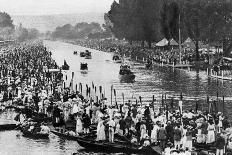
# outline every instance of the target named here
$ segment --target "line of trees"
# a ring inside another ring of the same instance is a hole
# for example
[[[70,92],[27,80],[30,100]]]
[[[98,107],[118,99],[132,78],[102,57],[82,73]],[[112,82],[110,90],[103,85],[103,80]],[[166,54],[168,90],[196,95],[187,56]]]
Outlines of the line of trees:
[[[82,22],[83,23],[78,23],[74,26],[70,25],[72,24],[67,24],[60,27],[57,27],[54,32],[51,33],[52,38],[59,39],[83,39],[87,38],[96,39],[108,37],[110,34],[111,33],[103,29],[99,23],[95,23],[95,22],[90,23]]]
[[[173,38],[178,40],[178,30],[180,26],[181,31],[182,41],[188,37],[191,37],[198,45],[198,41],[202,41],[206,43],[223,43],[223,47],[225,52],[229,50],[232,46],[231,42],[232,40],[232,4],[231,0],[132,0],[119,0],[118,4],[115,0],[113,3],[110,10],[107,14],[108,17],[111,22],[108,26],[111,30],[114,35],[118,38],[124,38],[130,41],[140,41],[143,43],[145,40],[150,46],[152,42],[158,41],[164,37],[168,39]]]
[[[21,23],[18,27],[13,24],[13,21],[10,15],[4,12],[0,12],[0,40],[8,40],[10,39],[20,41],[20,42],[31,39],[36,39],[40,35],[38,30],[36,29],[27,29],[22,26],[22,24]]]

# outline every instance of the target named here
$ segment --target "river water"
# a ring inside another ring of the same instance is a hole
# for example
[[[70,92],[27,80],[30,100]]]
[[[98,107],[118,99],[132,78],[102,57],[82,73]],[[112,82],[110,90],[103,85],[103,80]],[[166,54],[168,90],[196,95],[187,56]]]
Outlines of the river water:
[[[92,53],[92,59],[88,60],[79,57],[79,52],[88,49],[76,45],[55,41],[44,41],[44,43],[52,53],[52,56],[61,67],[65,59],[70,66],[70,69],[67,73],[67,78],[66,85],[69,85],[71,78],[72,72],[74,72],[74,90],[76,84],[82,83],[83,87],[83,92],[85,92],[85,85],[92,86],[92,82],[97,88],[97,96],[99,96],[99,86],[103,86],[103,91],[109,102],[111,102],[111,85],[116,91],[116,99],[119,104],[122,103],[122,93],[124,93],[125,101],[130,100],[133,102],[141,96],[143,103],[149,103],[152,99],[153,94],[157,100],[156,107],[159,107],[161,103],[160,100],[162,95],[166,94],[167,102],[169,103],[168,99],[172,97],[177,101],[181,93],[183,94],[183,104],[184,108],[194,108],[197,99],[203,109],[207,109],[206,100],[206,96],[209,95],[211,99],[216,99],[217,93],[218,91],[220,101],[220,97],[225,96],[225,111],[231,117],[232,116],[230,110],[232,108],[230,103],[232,91],[232,82],[213,79],[207,76],[205,72],[200,72],[180,70],[173,70],[172,68],[155,65],[152,70],[146,70],[143,63],[127,61],[131,65],[132,71],[136,74],[135,82],[129,83],[120,82],[118,75],[120,67],[120,64],[112,63],[112,53],[107,53],[95,50],[89,49]],[[35,140],[23,137],[19,131],[6,131],[4,132],[0,132],[0,154],[7,155],[69,155],[73,153],[84,154],[97,154],[83,149],[76,142],[63,140],[52,134],[50,135],[49,140]],[[80,63],[82,62],[88,63],[88,71],[84,72],[80,71]],[[78,51],[78,55],[73,55],[73,51]],[[113,97],[113,103],[115,102],[115,98]],[[1,119],[6,118],[3,115]]]

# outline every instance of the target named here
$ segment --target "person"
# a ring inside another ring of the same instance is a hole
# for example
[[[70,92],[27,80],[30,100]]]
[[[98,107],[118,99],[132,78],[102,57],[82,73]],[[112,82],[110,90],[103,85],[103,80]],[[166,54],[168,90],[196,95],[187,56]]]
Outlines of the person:
[[[187,126],[185,126],[183,127],[182,140],[182,146],[184,150],[186,149],[187,135]]]
[[[76,118],[76,133],[82,133],[83,132],[83,128],[81,119],[78,115]]]
[[[89,129],[91,124],[91,120],[88,114],[84,113],[82,117],[83,119],[83,123],[84,133],[87,133],[85,134],[89,133]]]
[[[186,137],[186,142],[185,147],[188,148],[189,151],[193,150],[192,149],[192,131],[190,126],[188,126],[187,129],[186,135],[187,139]]]
[[[219,135],[216,141],[216,145],[215,143],[216,149],[216,155],[223,155],[224,153],[225,143],[225,139],[223,138],[223,134],[221,133],[219,133]]]
[[[182,134],[181,131],[179,123],[175,128],[174,131],[174,145],[175,149],[179,149],[180,147]]]
[[[120,128],[118,129],[122,130],[122,134],[124,135],[126,130],[126,125],[127,125],[125,120],[123,115],[122,117],[119,121]]]
[[[106,140],[105,129],[105,127],[103,123],[104,123],[104,120],[101,119],[98,123],[97,128],[97,139],[95,140],[100,141]]]
[[[207,129],[208,131],[207,139],[206,143],[209,144],[215,142],[215,126],[212,121],[209,121],[209,124]]]
[[[141,125],[141,121],[139,119],[135,126],[136,131],[137,135],[136,133],[137,137],[137,142],[140,142],[141,130],[140,131]]]
[[[145,138],[145,136],[147,133],[145,122],[142,122],[140,128],[141,133],[139,134],[141,135],[140,138],[141,140]]]
[[[169,122],[168,120],[167,125],[165,128],[167,133],[167,140],[172,143],[174,143],[174,138],[173,140],[174,132],[174,128],[170,120]]]
[[[161,128],[158,126],[158,122],[157,121],[153,127],[153,129],[151,135],[151,143],[155,143],[156,144],[158,142],[157,137],[158,130]]]
[[[43,134],[49,134],[50,132],[50,128],[43,123],[42,123],[40,127],[41,128],[40,133]]]
[[[116,125],[115,120],[114,122],[114,118],[113,118],[107,123],[109,126],[109,142],[114,142],[114,129]]]
[[[165,147],[167,135],[166,131],[164,127],[164,124],[162,124],[160,129],[158,131],[158,139],[160,142],[160,147],[163,152],[164,150],[166,146]]]

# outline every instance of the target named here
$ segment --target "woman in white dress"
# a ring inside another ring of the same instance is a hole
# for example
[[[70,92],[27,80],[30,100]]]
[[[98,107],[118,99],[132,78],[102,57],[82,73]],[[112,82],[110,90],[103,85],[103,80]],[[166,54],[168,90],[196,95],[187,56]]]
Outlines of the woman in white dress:
[[[146,128],[146,126],[143,122],[140,127],[141,135],[140,139],[144,139],[147,133]]]
[[[223,123],[222,123],[224,119],[223,114],[222,113],[218,113],[220,114],[219,117],[219,121],[218,125],[219,129],[218,128],[219,131],[217,132],[221,133],[221,130],[223,126]]]
[[[97,127],[97,139],[95,140],[100,141],[106,140],[105,129],[105,127],[103,123],[105,121],[101,120],[100,120]]]
[[[215,125],[211,122],[209,122],[207,130],[208,130],[207,140],[206,143],[211,143],[215,142]]]
[[[186,146],[187,138],[186,132],[187,134],[187,127],[184,127],[182,131],[184,132],[182,133],[183,135],[181,142],[182,140],[182,146],[185,151]]]
[[[76,133],[82,133],[83,131],[83,127],[82,122],[79,116],[77,116],[76,121]]]
[[[156,122],[151,133],[151,142],[153,143],[157,143],[157,135],[158,131],[160,128],[157,124],[157,122]]]

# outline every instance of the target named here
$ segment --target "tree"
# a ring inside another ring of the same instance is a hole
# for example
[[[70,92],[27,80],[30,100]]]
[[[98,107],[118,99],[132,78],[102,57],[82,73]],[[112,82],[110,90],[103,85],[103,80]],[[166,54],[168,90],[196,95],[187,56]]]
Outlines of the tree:
[[[185,0],[168,0],[164,3],[161,15],[161,19],[162,31],[164,35],[168,38],[172,37],[176,39],[177,33],[178,26],[179,20],[177,14],[181,13],[180,14],[180,21],[181,35],[185,37],[183,38],[192,37],[196,44],[196,59],[199,60],[198,43],[199,41],[203,41],[205,43],[219,42],[223,42],[224,51],[226,51],[226,46],[228,49],[228,43],[231,37],[232,29],[231,30],[232,25],[231,21],[232,21],[231,15],[232,9],[231,2],[227,0]]]
[[[10,16],[10,15],[4,12],[0,12],[0,27],[3,28],[7,27],[14,28],[13,21]]]
[[[124,38],[130,41],[143,41],[141,42],[147,41],[150,47],[152,41],[156,41],[159,36],[160,36],[159,29],[160,29],[159,25],[160,9],[162,2],[161,0],[132,0],[134,1],[128,0],[121,0],[118,4],[115,0],[111,6],[111,10],[108,12],[107,16],[108,16],[111,23],[110,29],[115,36],[122,39]]]

